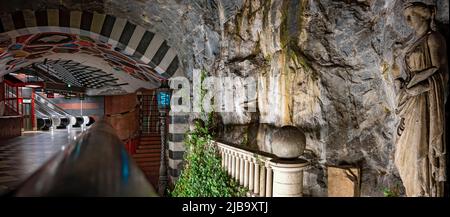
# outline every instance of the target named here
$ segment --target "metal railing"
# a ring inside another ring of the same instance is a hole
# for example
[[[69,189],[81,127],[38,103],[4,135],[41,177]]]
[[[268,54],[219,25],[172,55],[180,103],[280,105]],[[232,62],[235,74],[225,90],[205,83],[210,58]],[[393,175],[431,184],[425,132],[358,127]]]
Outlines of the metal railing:
[[[135,196],[140,197],[153,196],[157,195],[152,185],[147,181],[146,177],[126,151],[123,143],[118,137],[114,128],[104,120],[100,120],[79,136],[76,141],[54,156],[16,189],[8,194],[8,196],[86,196],[91,197],[114,196]]]

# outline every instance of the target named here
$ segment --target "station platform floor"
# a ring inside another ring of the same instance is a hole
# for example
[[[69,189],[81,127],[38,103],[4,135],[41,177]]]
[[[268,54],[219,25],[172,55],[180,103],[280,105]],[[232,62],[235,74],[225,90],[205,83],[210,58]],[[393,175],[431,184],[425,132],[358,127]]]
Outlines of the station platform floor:
[[[63,150],[71,143],[75,140],[78,135],[82,132],[81,129],[71,128],[73,129],[69,130],[37,131],[23,132],[22,136],[9,139],[0,139],[0,195],[1,195],[13,189],[18,185],[29,177],[34,172],[47,161],[57,152]]]

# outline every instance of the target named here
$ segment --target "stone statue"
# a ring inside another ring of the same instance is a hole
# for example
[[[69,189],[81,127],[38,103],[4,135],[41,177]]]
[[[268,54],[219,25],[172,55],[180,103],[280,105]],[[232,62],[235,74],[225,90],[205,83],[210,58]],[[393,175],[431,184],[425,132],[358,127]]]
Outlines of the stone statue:
[[[415,36],[407,48],[402,63],[404,77],[399,79],[401,84],[398,96],[398,102],[397,113],[401,119],[397,131],[395,163],[405,188],[407,196],[424,196],[435,197],[443,196],[443,187],[446,180],[446,174],[445,120],[445,105],[448,77],[448,67],[445,38],[435,30],[434,23],[435,8],[426,4],[417,2],[407,4],[404,9],[404,15],[408,25],[414,30]]]

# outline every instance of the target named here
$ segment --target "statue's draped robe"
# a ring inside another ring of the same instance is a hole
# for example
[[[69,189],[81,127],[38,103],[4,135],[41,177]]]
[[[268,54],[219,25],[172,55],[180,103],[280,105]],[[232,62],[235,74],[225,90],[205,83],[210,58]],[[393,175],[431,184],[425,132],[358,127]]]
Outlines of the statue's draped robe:
[[[411,87],[407,93],[406,86],[402,88],[398,96],[398,105],[397,112],[402,119],[398,131],[398,137],[396,143],[395,164],[405,187],[407,196],[443,196],[443,181],[445,181],[445,157],[446,152],[445,143],[445,113],[444,92],[447,84],[445,72],[438,70],[427,79]],[[414,42],[408,50],[407,54],[405,55],[404,68],[409,79],[413,77],[415,73],[433,67],[428,43],[428,39],[431,34],[438,34],[440,33],[430,32]]]

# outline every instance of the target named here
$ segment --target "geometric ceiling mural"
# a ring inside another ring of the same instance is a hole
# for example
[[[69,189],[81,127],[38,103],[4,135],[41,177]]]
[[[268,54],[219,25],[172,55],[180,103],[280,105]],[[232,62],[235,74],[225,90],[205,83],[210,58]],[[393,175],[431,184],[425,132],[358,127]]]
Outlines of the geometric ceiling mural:
[[[152,89],[158,87],[161,80],[168,79],[180,70],[179,61],[175,49],[168,46],[166,41],[158,35],[128,21],[111,15],[94,13],[83,11],[69,11],[62,9],[50,9],[36,12],[30,10],[18,11],[8,14],[3,14],[0,18],[0,73],[3,75],[35,63],[41,63],[46,59],[53,61],[64,62],[64,60],[71,60],[79,65],[100,69],[105,73],[110,75],[119,86],[107,85],[86,88],[98,90],[89,90],[89,95],[108,94],[118,94],[126,92],[133,92],[140,88]],[[114,93],[99,89],[115,87]]]
[[[75,87],[82,87],[87,88],[89,95],[102,95],[102,91],[109,94],[115,93],[119,93],[123,92],[122,86],[128,85],[128,83],[119,83],[119,79],[114,77],[113,74],[106,73],[101,69],[83,65],[83,64],[70,60],[50,60],[40,63],[34,63],[32,68],[40,70],[38,72],[40,78],[47,82],[62,83],[68,84]],[[44,76],[40,76],[42,72],[45,72]]]

